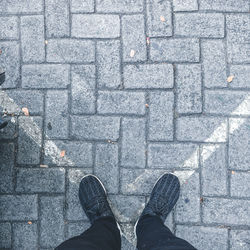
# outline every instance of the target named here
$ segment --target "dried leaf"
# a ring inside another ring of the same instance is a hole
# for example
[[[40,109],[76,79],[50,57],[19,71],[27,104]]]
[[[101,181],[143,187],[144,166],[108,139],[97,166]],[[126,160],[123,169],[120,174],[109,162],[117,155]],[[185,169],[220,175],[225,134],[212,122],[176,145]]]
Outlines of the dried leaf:
[[[234,77],[233,75],[232,75],[228,77],[227,80],[228,83],[232,82]]]
[[[48,165],[45,165],[41,164],[40,167],[44,168],[48,168]]]
[[[230,172],[233,174],[235,174],[235,171]]]
[[[29,112],[28,108],[24,107],[23,109],[22,107],[22,112],[23,112],[25,116],[29,116]]]
[[[149,108],[149,104],[145,104],[146,108]]]
[[[31,225],[33,223],[30,221],[28,221],[28,224]]]
[[[60,154],[60,157],[64,157],[66,152],[64,151],[66,150],[62,150]]]
[[[150,38],[148,36],[146,39],[147,44],[149,45],[150,43]]]
[[[164,16],[160,16],[160,20],[163,22],[165,22],[166,21]]]
[[[45,44],[47,45],[48,44],[48,40],[45,40]]]
[[[135,50],[132,49],[130,52],[130,57],[134,57],[135,53]]]
[[[0,48],[0,56],[2,54],[2,50]]]

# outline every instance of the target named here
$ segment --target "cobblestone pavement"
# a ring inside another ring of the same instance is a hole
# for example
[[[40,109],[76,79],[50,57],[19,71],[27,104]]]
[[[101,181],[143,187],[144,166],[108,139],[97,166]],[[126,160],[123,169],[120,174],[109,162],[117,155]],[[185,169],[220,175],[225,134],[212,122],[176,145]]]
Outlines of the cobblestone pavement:
[[[119,220],[124,233],[122,249],[134,249],[132,228],[145,203],[156,179],[165,172],[173,172],[180,177],[182,184],[182,193],[174,212],[170,214],[166,223],[177,235],[186,239],[201,250],[250,249],[250,75],[250,37],[249,0],[107,0],[0,0],[0,65],[6,69],[7,79],[0,89],[0,112],[6,112],[11,118],[11,122],[7,128],[0,132],[0,205],[0,248],[23,249],[51,249],[66,239],[82,232],[89,224],[78,202],[78,183],[86,173],[95,173],[105,184],[115,213]]]

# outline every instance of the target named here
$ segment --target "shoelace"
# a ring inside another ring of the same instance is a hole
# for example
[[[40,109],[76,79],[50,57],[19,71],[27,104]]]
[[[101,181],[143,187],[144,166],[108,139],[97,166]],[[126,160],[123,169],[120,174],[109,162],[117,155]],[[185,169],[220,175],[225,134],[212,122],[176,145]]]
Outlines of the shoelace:
[[[94,202],[90,202],[86,205],[87,211],[88,213],[96,215],[99,215],[104,212],[109,210],[109,205],[108,207],[106,198],[102,197],[94,197],[96,198]]]

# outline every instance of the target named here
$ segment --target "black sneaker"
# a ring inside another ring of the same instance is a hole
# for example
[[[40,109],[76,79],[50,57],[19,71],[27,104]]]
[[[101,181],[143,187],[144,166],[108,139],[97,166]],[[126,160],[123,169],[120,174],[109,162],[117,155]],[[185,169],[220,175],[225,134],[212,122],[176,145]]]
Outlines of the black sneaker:
[[[92,224],[96,220],[103,217],[111,217],[115,218],[107,200],[106,190],[100,180],[96,177],[92,175],[86,175],[81,181],[79,188],[79,198],[83,209]]]
[[[164,222],[167,216],[173,208],[177,201],[179,197],[180,191],[180,183],[178,179],[179,178],[172,174],[164,174],[157,182],[154,187],[151,193],[150,199],[149,201],[145,207],[139,219],[146,215],[157,216],[159,216],[162,221]]]

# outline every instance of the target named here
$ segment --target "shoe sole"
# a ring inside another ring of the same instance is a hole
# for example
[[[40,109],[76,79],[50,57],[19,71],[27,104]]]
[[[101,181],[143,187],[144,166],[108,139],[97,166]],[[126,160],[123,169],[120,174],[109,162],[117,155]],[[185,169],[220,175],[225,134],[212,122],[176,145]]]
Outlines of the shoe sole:
[[[134,234],[137,241],[136,229],[139,219],[140,218],[138,218],[134,226]],[[162,174],[156,181],[154,184],[153,188],[152,187],[152,191],[153,189],[159,180],[166,174],[169,174],[167,171],[166,173]],[[176,174],[175,176],[177,177]],[[171,174],[173,173],[169,173]]]
[[[106,189],[100,179],[95,175],[91,174],[89,174],[85,175],[82,179],[83,179],[89,176],[95,177],[99,182],[104,190],[106,195],[107,197],[107,192]],[[116,220],[116,223],[122,237],[124,235],[118,222]],[[109,206],[111,202],[109,201],[108,196],[107,199],[107,200],[109,204]]]

